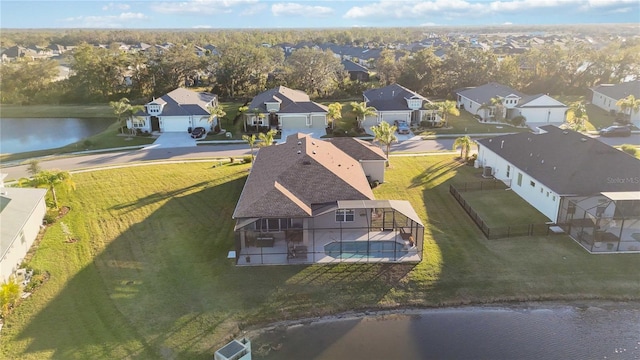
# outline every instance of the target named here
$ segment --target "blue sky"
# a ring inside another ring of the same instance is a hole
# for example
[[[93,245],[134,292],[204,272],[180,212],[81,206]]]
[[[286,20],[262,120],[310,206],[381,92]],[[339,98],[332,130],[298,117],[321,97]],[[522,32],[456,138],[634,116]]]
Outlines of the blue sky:
[[[640,23],[640,0],[635,0],[393,0],[348,1],[252,0],[110,1],[79,0],[71,1],[52,0],[44,1],[20,0],[0,0],[0,28],[227,28],[296,28],[367,27],[405,27],[426,26],[560,24],[617,23]]]

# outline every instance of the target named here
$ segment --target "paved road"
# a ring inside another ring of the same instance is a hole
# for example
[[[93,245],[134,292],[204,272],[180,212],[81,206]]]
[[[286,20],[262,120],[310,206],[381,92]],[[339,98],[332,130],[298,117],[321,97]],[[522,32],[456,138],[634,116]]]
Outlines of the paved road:
[[[238,157],[251,154],[247,144],[234,144],[230,145],[220,145],[174,148],[156,148],[97,154],[73,156],[40,161],[42,169],[57,169],[70,171],[74,170],[118,165],[161,160],[176,161],[192,159],[199,159],[233,157]],[[407,153],[418,153],[438,151],[450,151],[454,141],[453,137],[444,139],[422,140],[408,140],[392,145],[392,154]],[[3,166],[0,172],[8,174],[7,180],[13,180],[28,176],[25,164],[16,166]],[[610,145],[633,144],[640,145],[640,135],[635,134],[628,138],[601,138],[602,141]]]

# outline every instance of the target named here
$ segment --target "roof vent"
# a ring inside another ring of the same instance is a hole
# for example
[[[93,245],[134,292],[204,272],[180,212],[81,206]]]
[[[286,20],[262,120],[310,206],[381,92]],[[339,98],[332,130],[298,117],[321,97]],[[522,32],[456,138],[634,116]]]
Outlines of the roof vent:
[[[553,170],[556,170],[556,166],[555,167],[554,165]]]
[[[566,134],[564,135],[568,134],[568,131],[563,131],[563,134]]]
[[[299,142],[296,144],[301,145],[302,144],[301,141],[297,141]]]
[[[534,154],[530,153],[530,157],[532,157],[532,155]]]
[[[316,153],[315,149],[314,151],[312,151],[313,154],[317,154]]]
[[[301,163],[304,165],[311,165],[311,161],[307,160],[305,160]]]
[[[503,148],[504,144],[504,140],[502,140],[501,143],[501,150]]]
[[[585,142],[588,140],[585,138],[581,138],[581,142]]]
[[[301,154],[301,151],[299,150],[298,149],[297,154]]]
[[[544,160],[545,159],[541,160],[541,164],[544,164]]]
[[[315,142],[312,142],[312,145],[315,145]]]

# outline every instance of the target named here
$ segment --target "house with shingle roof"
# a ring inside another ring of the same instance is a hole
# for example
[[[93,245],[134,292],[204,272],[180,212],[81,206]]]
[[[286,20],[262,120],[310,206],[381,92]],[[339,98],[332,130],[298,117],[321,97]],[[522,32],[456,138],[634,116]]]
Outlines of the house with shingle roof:
[[[362,167],[365,174],[370,183],[373,181],[378,181],[379,183],[383,183],[387,157],[381,148],[369,142],[353,137],[336,137],[327,139],[327,140],[336,147],[358,161]]]
[[[332,263],[345,261],[362,262],[419,262],[421,258],[424,227],[408,201],[375,199],[360,159],[354,158],[336,146],[337,142],[314,139],[308,135],[298,133],[289,136],[285,143],[264,147],[259,150],[234,211],[236,242],[234,257],[238,265],[316,263]],[[363,144],[348,144],[344,141],[340,146],[353,148],[352,154],[362,153],[367,158],[374,155],[367,154]]]
[[[393,125],[395,120],[403,120],[410,124],[416,124],[425,119],[431,120],[430,116],[434,116],[434,121],[440,121],[440,119],[433,110],[427,110],[423,107],[430,102],[427,98],[396,83],[384,87],[368,90],[363,93],[364,100],[368,106],[374,107],[377,111],[377,116],[369,117],[362,123],[365,129],[378,125],[380,122],[385,121]]]
[[[202,127],[209,129],[213,128],[217,123],[218,119],[214,119],[213,123],[207,122],[210,115],[208,107],[218,105],[218,100],[217,95],[205,92],[197,92],[183,88],[178,88],[156,99],[155,98],[144,106],[144,110],[137,113],[127,120],[127,127],[134,130],[139,129],[144,132],[151,132],[155,131],[164,132],[187,132],[189,128]]]
[[[564,130],[552,125],[540,126],[540,133],[522,133],[499,136],[478,140],[478,163],[496,179],[504,182],[513,191],[569,234],[590,251],[640,251],[640,164],[640,160],[597,140],[571,130]],[[605,243],[615,244],[608,247]]]
[[[620,100],[632,95],[637,99],[640,99],[640,80],[636,80],[617,84],[601,84],[595,87],[591,88],[592,92],[592,104],[606,111],[616,113],[621,112],[621,109],[615,104]],[[640,111],[635,112],[631,110],[630,114],[631,116],[630,120],[636,127],[640,127]]]
[[[355,81],[359,81],[364,82],[369,81],[369,76],[370,76],[368,68],[349,60],[344,59],[341,64],[344,68],[349,74],[350,80]]]
[[[245,131],[252,128],[256,130],[273,129],[285,130],[298,129],[302,130],[310,128],[317,129],[325,129],[327,125],[327,107],[321,104],[311,101],[308,95],[302,91],[288,88],[283,85],[263,92],[254,97],[248,107],[248,111],[245,115]]]
[[[545,94],[528,95],[502,84],[493,82],[480,86],[456,90],[457,106],[462,109],[478,117],[481,122],[496,122],[496,112],[499,108],[491,103],[495,100],[499,100],[504,110],[503,117],[508,120],[520,116],[525,118],[527,125],[534,127],[546,125],[560,125],[565,122],[568,106]]]

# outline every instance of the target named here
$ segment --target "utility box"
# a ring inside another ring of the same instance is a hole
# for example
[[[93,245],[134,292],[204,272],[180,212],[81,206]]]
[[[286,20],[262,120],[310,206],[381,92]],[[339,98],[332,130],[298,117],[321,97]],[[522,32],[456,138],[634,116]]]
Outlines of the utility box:
[[[218,350],[214,354],[214,360],[251,360],[251,345],[250,341],[246,338],[233,340]]]

